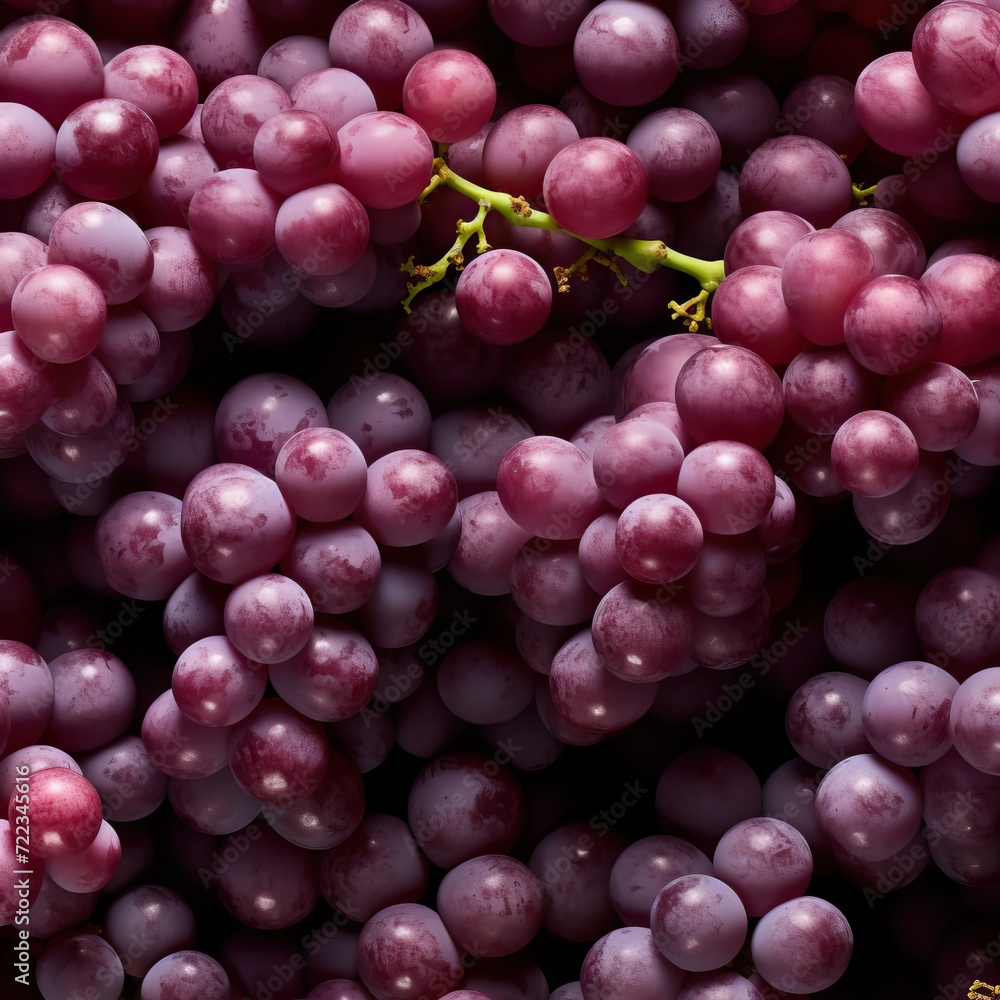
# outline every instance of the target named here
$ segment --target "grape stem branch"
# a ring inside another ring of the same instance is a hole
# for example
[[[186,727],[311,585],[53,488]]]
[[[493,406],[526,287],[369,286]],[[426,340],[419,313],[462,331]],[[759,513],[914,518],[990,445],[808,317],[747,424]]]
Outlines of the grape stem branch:
[[[530,227],[569,235],[588,246],[579,260],[569,268],[557,268],[559,291],[567,291],[569,278],[590,260],[610,267],[624,285],[626,280],[617,263],[619,259],[646,273],[651,273],[663,265],[696,278],[702,291],[686,303],[669,302],[673,318],[683,318],[690,328],[705,320],[705,308],[709,294],[716,289],[725,276],[723,260],[707,261],[677,252],[660,241],[635,239],[619,236],[603,239],[593,239],[566,232],[550,214],[532,208],[524,198],[485,188],[457,175],[441,157],[435,159],[431,181],[420,196],[421,203],[443,184],[464,195],[478,205],[478,212],[474,220],[458,222],[456,240],[441,259],[430,265],[415,265],[411,257],[403,266],[403,270],[417,280],[407,283],[407,295],[402,304],[407,313],[416,294],[443,279],[450,266],[463,267],[464,249],[473,236],[477,237],[477,253],[490,249],[483,227],[487,212],[496,212],[513,225]]]

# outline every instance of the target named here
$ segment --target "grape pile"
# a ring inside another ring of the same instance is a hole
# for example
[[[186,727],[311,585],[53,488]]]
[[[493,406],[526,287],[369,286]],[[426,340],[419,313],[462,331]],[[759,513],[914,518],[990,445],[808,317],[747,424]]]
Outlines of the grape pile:
[[[992,0],[337,0],[12,0],[0,13],[0,973],[12,995],[68,1000],[771,1000],[787,997],[971,998],[1000,978],[1000,533],[993,523],[1000,486],[1000,4]]]

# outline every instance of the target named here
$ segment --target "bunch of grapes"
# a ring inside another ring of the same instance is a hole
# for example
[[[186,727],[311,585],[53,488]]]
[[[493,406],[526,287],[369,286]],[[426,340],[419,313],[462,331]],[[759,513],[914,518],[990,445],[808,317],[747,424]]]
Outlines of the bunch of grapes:
[[[13,1],[0,29],[0,952],[13,995],[70,1000],[771,1000],[787,997],[970,997],[1000,981],[1000,536],[994,524],[1000,444],[1000,8],[994,0],[355,0]]]

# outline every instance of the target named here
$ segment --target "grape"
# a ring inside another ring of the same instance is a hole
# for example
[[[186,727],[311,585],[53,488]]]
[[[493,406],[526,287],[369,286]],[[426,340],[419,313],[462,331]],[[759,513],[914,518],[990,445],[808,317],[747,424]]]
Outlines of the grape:
[[[320,888],[324,899],[350,919],[364,923],[379,911],[391,905],[418,902],[429,882],[429,867],[426,857],[416,844],[406,823],[394,815],[369,811],[349,837],[322,855]]]
[[[63,182],[76,193],[90,199],[115,200],[135,194],[149,178],[157,161],[159,143],[156,128],[149,116],[135,104],[115,98],[107,97],[81,104],[68,114],[58,128],[55,146],[55,165]]]
[[[442,996],[462,979],[463,972],[459,951],[437,913],[429,907],[416,903],[400,903],[382,909],[367,921],[359,937],[358,965],[360,978],[378,1000],[415,1000],[419,997],[435,994]]]
[[[121,857],[121,844],[114,827],[103,819],[97,834],[88,846],[72,854],[48,858],[45,867],[46,875],[60,887],[73,892],[91,892],[106,887],[117,872]]]
[[[573,39],[573,61],[580,82],[595,98],[617,105],[631,107],[642,105],[661,97],[675,80],[679,67],[680,45],[674,25],[665,13],[656,8],[629,0],[603,0],[584,17]]]
[[[257,74],[277,83],[290,93],[294,85],[308,73],[330,67],[328,41],[306,34],[292,34],[280,39],[272,44],[264,53],[257,68]]]
[[[978,770],[991,775],[1000,774],[1000,757],[997,750],[1000,745],[995,723],[994,708],[998,695],[998,679],[1000,675],[1000,668],[991,667],[980,670],[963,680],[953,695],[950,711],[949,729],[955,748],[961,756]]]
[[[853,357],[844,344],[825,347],[808,347],[789,362],[782,379],[782,383],[787,415],[809,434],[832,437],[838,428],[852,415],[875,408],[882,380],[880,376],[866,368]]]
[[[527,255],[515,250],[497,249],[473,259],[462,271],[456,286],[456,305],[461,321],[471,333],[488,343],[505,346],[526,340],[542,329],[549,317],[552,301],[552,292],[548,278],[539,264]]]
[[[402,104],[405,114],[423,128],[434,142],[450,144],[474,136],[490,119],[496,102],[496,85],[489,67],[475,55],[461,49],[438,49],[424,55],[412,65],[403,83]]]
[[[569,143],[554,155],[545,170],[542,191],[547,209],[561,226],[572,233],[591,239],[601,239],[616,235],[636,221],[644,207],[648,194],[648,181],[646,171],[639,156],[626,145],[616,140],[592,136]],[[632,0],[604,0],[609,3],[630,3]]]
[[[961,2],[957,4],[949,3],[921,18],[913,35],[912,46],[913,64],[920,81],[936,101],[947,109],[964,115],[977,116],[997,110],[1000,105],[1000,72],[995,63],[995,50],[1000,41],[1000,14],[982,4]]]
[[[899,418],[880,410],[870,410],[850,416],[836,431],[831,446],[831,463],[838,480],[856,496],[868,498],[885,497],[903,488],[913,477],[919,461],[919,448],[911,431]]]
[[[436,906],[443,922],[456,944],[478,957],[501,957],[511,955],[528,945],[541,928],[543,916],[543,895],[541,883],[523,863],[507,855],[491,854],[470,859],[453,868],[444,876],[437,891]]]
[[[900,418],[911,430],[921,450],[935,452],[944,452],[957,447],[969,437],[975,428],[980,410],[980,401],[975,385],[961,370],[941,362],[929,362],[908,373],[889,378],[883,383],[880,399],[882,408]]]
[[[781,272],[779,267],[763,264],[746,264],[731,273],[715,294],[712,307],[713,330],[722,343],[749,349],[770,365],[786,365],[808,346],[808,342],[793,324],[791,317],[780,296]]]
[[[82,772],[98,791],[103,803],[103,818],[119,822],[144,818],[160,806],[168,793],[168,777],[152,762],[140,737],[126,734],[118,739],[103,743],[100,747],[81,757],[80,765]]]
[[[903,274],[888,274],[876,278],[860,289],[848,305],[844,320],[844,341],[854,357],[870,370],[886,376],[911,371],[930,359],[937,349],[943,325],[942,316],[928,289],[915,279]]]
[[[710,124],[695,112],[680,108],[669,108],[654,112],[644,117],[630,130],[626,143],[639,156],[648,175],[650,196],[670,202],[684,202],[703,194],[714,181],[722,160],[721,144]]]
[[[643,496],[629,504],[621,513],[617,523],[615,535],[616,552],[623,568],[635,579],[651,584],[666,584],[684,577],[694,566],[701,552],[704,536],[702,524],[692,507],[676,496],[660,493]],[[664,544],[665,535],[669,540],[669,545]]]
[[[746,160],[739,181],[739,201],[744,217],[768,210],[781,210],[800,216],[818,229],[829,226],[847,211],[851,202],[851,183],[847,167],[837,154],[825,144],[808,136],[788,135],[766,140],[754,149]],[[847,271],[853,274],[858,264],[854,263]]]
[[[146,230],[146,236],[153,251],[154,265],[152,279],[134,302],[150,319],[161,334],[169,332],[185,330],[204,318],[212,307],[219,284],[217,263],[200,248],[186,228],[176,225],[163,225]]]
[[[685,456],[678,477],[677,496],[694,510],[705,531],[727,535],[738,534],[752,529],[761,523],[773,504],[776,490],[773,473],[765,458],[756,448],[739,441],[717,440],[696,447]]]
[[[645,928],[628,927],[612,930],[597,941],[588,951],[581,968],[581,989],[584,996],[602,1000],[627,994],[639,1000],[651,1000],[677,996],[680,985],[685,978],[684,972],[664,957],[655,941],[655,935]]]
[[[752,351],[742,347],[723,344],[700,351],[687,360],[678,373],[675,386],[676,406],[685,428],[697,444],[723,439],[741,441],[762,451],[778,434],[785,414],[780,380],[772,368]]]
[[[33,109],[22,104],[6,102],[0,105],[0,134],[4,142],[4,155],[0,163],[0,176],[7,198],[23,197],[37,191],[51,175],[55,160],[55,129],[43,116]]]
[[[613,929],[617,922],[609,888],[610,873],[618,857],[628,844],[625,838],[598,818],[596,828],[588,822],[572,822],[557,827],[539,840],[530,854],[528,867],[542,883],[545,895],[544,928],[561,940],[591,943]]]
[[[815,794],[822,772],[800,757],[795,757],[776,768],[765,780],[762,787],[763,813],[790,825],[801,834],[809,846],[816,872],[822,871],[829,866],[830,850],[816,820],[815,807]]]
[[[5,752],[9,756],[13,752],[34,744],[43,733],[51,717],[54,698],[54,687],[51,672],[46,662],[30,647],[17,640],[0,640],[0,689],[7,695],[10,720]]]
[[[233,834],[247,826],[260,812],[260,802],[242,789],[236,782],[228,766],[224,766],[212,774],[201,777],[180,778],[171,776],[168,781],[168,795],[175,814],[188,826],[203,833],[221,836]]]
[[[660,890],[682,875],[698,874],[713,875],[712,860],[692,844],[678,837],[660,834],[641,838],[633,842],[620,853],[611,871],[610,890],[614,906],[622,920],[630,926],[647,927],[650,921],[650,910]]]
[[[39,358],[56,363],[69,363],[85,357],[98,345],[106,318],[107,309],[103,293],[97,283],[83,271],[69,264],[47,263],[25,275],[15,288],[11,300],[11,310],[14,329],[21,341]]]
[[[606,734],[621,731],[641,718],[651,706],[656,695],[656,686],[651,680],[625,680],[606,669],[601,656],[597,651],[591,629],[585,628],[573,636],[561,647],[552,661],[548,681],[553,706],[556,712],[576,726],[588,732]]]
[[[805,77],[788,92],[782,105],[782,121],[777,127],[779,132],[792,132],[814,138],[838,151],[848,165],[854,162],[867,146],[869,137],[861,125],[855,112],[854,86],[840,75],[821,74]]]
[[[74,752],[94,749],[118,738],[127,728],[136,705],[136,685],[128,666],[113,653],[97,649],[78,649],[62,653],[48,662],[53,684],[52,712],[43,737],[46,742]]]
[[[822,229],[801,238],[789,251],[783,263],[781,287],[784,301],[792,321],[808,340],[819,345],[837,345],[845,342],[845,316],[854,299],[875,276],[874,255],[860,237],[844,229]],[[819,270],[824,273],[822,286],[809,278]]]
[[[295,534],[295,520],[274,482],[248,466],[224,461],[213,465],[199,473],[191,480],[182,499],[181,520],[181,538],[196,569],[218,582],[237,583],[269,569],[291,549]]]
[[[714,874],[735,890],[750,916],[761,916],[781,903],[803,894],[809,885],[813,874],[813,856],[806,838],[793,826],[784,820],[762,816],[742,821],[728,830],[717,843],[713,859]]]
[[[263,697],[267,681],[267,671],[260,663],[250,660],[224,635],[203,637],[189,646],[179,655],[173,669],[171,689],[178,707],[191,721],[204,726],[227,727],[246,718]]]
[[[669,493],[677,488],[677,479],[684,456],[684,450],[675,433],[663,424],[650,420],[628,418],[606,429],[593,451],[594,474],[599,489],[606,500],[621,510],[642,497],[652,493]]]
[[[336,137],[324,120],[317,113],[301,108],[289,108],[277,112],[264,120],[253,139],[252,164],[266,185],[283,195],[289,195],[335,181],[339,167],[339,147]]]
[[[921,277],[921,282],[926,285],[942,316],[942,332],[933,359],[960,367],[985,361],[994,354],[993,345],[980,312],[967,309],[968,296],[975,296],[981,304],[991,301],[1000,291],[1000,263],[990,257],[977,253],[960,253],[945,257],[928,267]]]
[[[770,998],[771,991],[765,994],[749,979],[734,972],[719,969],[719,971],[689,974],[685,978],[683,986],[677,996],[677,1000],[764,1000],[765,995]]]
[[[28,911],[33,936],[39,939],[47,939],[72,929],[88,920],[96,907],[99,891],[77,893],[63,889],[48,877],[43,877],[41,886]],[[15,894],[10,893],[10,899]]]
[[[143,977],[140,992],[140,1000],[167,1000],[172,997],[182,1000],[192,1000],[197,997],[207,1000],[224,1000],[229,994],[230,980],[223,966],[209,955],[193,949],[182,949],[166,955],[153,964]]]
[[[790,742],[798,754],[810,763],[821,768],[827,768],[846,757],[865,753],[871,749],[863,730],[862,702],[868,685],[863,679],[852,674],[840,671],[828,671],[814,675],[798,688],[788,703],[786,711],[786,730]]]
[[[750,766],[734,753],[723,748],[704,747],[680,753],[662,770],[655,793],[657,817],[662,830],[688,840],[705,853],[713,851],[720,837],[737,822],[761,815],[761,783]]]
[[[737,893],[722,880],[711,875],[691,874],[680,876],[665,886],[656,897],[650,911],[650,928],[652,940],[659,952],[678,968],[687,971],[709,971],[725,965],[733,959],[743,946],[747,931],[747,914]]]
[[[847,756],[836,763],[819,782],[815,801],[817,822],[830,844],[864,860],[877,860],[888,857],[905,847],[921,823],[923,801],[919,782],[910,770],[869,753]]]
[[[186,226],[190,202],[195,190],[219,168],[202,142],[176,134],[160,141],[156,162],[150,176],[130,200],[138,221],[146,228],[165,226]]]
[[[38,989],[44,1000],[85,1000],[116,1000],[124,986],[125,976],[121,962],[111,945],[95,932],[69,930],[47,942],[39,955],[35,972]]]
[[[278,197],[263,181],[257,171],[244,167],[234,167],[220,170],[204,181],[195,191],[189,203],[188,224],[193,239],[210,258],[221,264],[248,264],[262,259],[275,248],[275,225],[281,205]]]
[[[446,706],[457,716],[470,723],[481,725],[492,725],[509,721],[522,712],[534,699],[535,675],[521,659],[498,647],[483,642],[465,642],[445,655],[440,664],[437,675],[438,690]]]
[[[204,778],[222,769],[227,763],[230,728],[225,726],[211,727],[195,723],[181,711],[169,687],[153,701],[146,711],[141,724],[142,740],[150,760],[162,772],[173,778]]]
[[[321,783],[315,791],[302,797],[268,817],[271,827],[285,839],[293,844],[315,851],[325,851],[343,842],[356,830],[364,816],[366,795],[362,779],[356,767],[342,754],[331,746],[329,750],[329,762]]]
[[[985,845],[994,840],[1000,815],[996,791],[1000,784],[998,777],[981,771],[966,760],[955,748],[951,748],[941,757],[923,767],[920,774],[920,782],[923,794],[923,818],[930,832],[958,847]]]
[[[31,828],[31,852],[35,857],[46,860],[74,855],[92,843],[100,831],[102,804],[95,787],[78,771],[64,767],[51,767],[34,771],[21,780],[27,785],[26,798],[15,791],[8,811],[12,813],[15,802],[26,804]]]
[[[228,762],[234,777],[241,788],[262,802],[284,807],[316,791],[321,785],[330,757],[330,746],[321,725],[296,712],[279,698],[266,697],[247,715],[229,730]]]
[[[784,903],[765,914],[754,928],[751,939],[751,951],[756,971],[770,985],[793,992],[810,992],[824,989],[836,982],[845,972],[852,955],[854,942],[850,925],[842,912],[826,900],[813,896],[802,896]]]
[[[0,46],[0,100],[24,105],[38,112],[57,128],[70,112],[86,101],[102,97],[104,82],[104,71],[98,47],[88,34],[64,17],[33,19],[14,24]]]
[[[145,112],[153,122],[160,140],[175,135],[191,118],[198,102],[198,81],[189,63],[176,52],[162,45],[149,44],[132,46],[117,54],[104,67],[104,96],[131,102]]]

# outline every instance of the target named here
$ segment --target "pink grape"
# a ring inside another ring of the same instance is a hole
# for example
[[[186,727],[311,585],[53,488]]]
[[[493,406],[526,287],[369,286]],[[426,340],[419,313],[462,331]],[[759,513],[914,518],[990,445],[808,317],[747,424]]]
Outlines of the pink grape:
[[[0,50],[0,69],[3,81],[0,91],[0,99],[25,105],[37,111],[57,128],[67,115],[84,102],[102,97],[105,76],[98,46],[86,32],[64,17],[29,19],[19,24],[5,37]]]
[[[0,160],[0,177],[6,196],[12,198],[23,197],[37,191],[51,175],[55,161],[55,130],[45,118],[31,107],[17,103],[5,102],[0,104],[0,136],[3,140],[4,153]]]
[[[339,145],[335,135],[323,119],[316,113],[302,108],[289,108],[274,113],[261,124],[253,139],[252,165],[267,186],[286,196],[310,188],[333,182],[337,179],[339,164]]]
[[[330,67],[328,41],[314,36],[299,34],[291,34],[273,43],[263,54],[257,69],[258,75],[274,81],[290,92],[293,86],[307,73]]]
[[[86,198],[98,200],[115,200],[135,194],[149,178],[156,164],[159,144],[156,128],[149,116],[133,103],[114,98],[107,97],[79,104],[60,125],[56,136],[55,164],[61,178],[68,187]]]
[[[10,801],[27,804],[31,830],[30,846],[32,854],[39,859],[66,857],[81,851],[94,841],[100,830],[102,805],[96,789],[81,773],[64,767],[52,767],[29,774],[25,780],[27,785],[26,797],[13,794]]]
[[[915,474],[919,457],[919,448],[911,431],[899,418],[880,410],[870,410],[850,416],[836,431],[831,447],[831,460],[835,474],[842,484],[857,496],[878,498],[886,496],[902,488]]]
[[[221,726],[211,727],[195,723],[181,711],[169,687],[153,701],[144,714],[141,725],[141,736],[149,757],[162,772],[173,778],[191,779],[202,778],[214,774],[227,765],[230,727]]]
[[[655,944],[655,934],[646,928],[626,927],[612,930],[596,941],[587,953],[580,970],[582,996],[611,997],[625,992],[639,1000],[676,996],[685,973],[665,957]]]
[[[496,86],[491,71],[485,63],[472,53],[457,48],[435,50],[424,55],[411,66],[403,83],[402,102],[404,113],[423,128],[434,142],[453,143],[473,136],[490,120],[496,101]]]
[[[521,342],[535,335],[548,321],[552,303],[552,292],[549,280],[541,266],[527,255],[515,250],[501,248],[476,257],[464,267],[457,282],[455,296],[459,317],[469,331],[488,343],[504,346]]]
[[[590,137],[573,142],[559,150],[546,167],[543,182],[543,197],[547,209],[561,226],[570,232],[592,239],[603,239],[620,233],[639,218],[648,196],[648,181],[646,171],[639,157],[626,145],[616,140],[603,137]],[[614,177],[614,199],[610,186],[610,177]]]
[[[352,513],[364,494],[368,470],[363,454],[353,440],[341,431],[326,427],[310,427],[297,431],[282,444],[275,461],[275,478],[285,497],[298,516],[307,520],[324,522],[340,520]]]
[[[919,447],[924,451],[945,452],[962,444],[975,430],[981,404],[975,385],[967,374],[952,365],[931,361],[903,374],[894,375],[884,380],[879,400],[881,408],[901,419],[910,429]]]
[[[580,82],[596,98],[619,106],[638,106],[660,98],[668,89],[677,75],[680,44],[676,30],[667,15],[658,9],[628,0],[604,0],[587,13],[573,37],[573,60]]]
[[[706,531],[726,535],[738,534],[752,529],[761,523],[773,504],[776,490],[773,471],[760,451],[742,442],[718,440],[695,447],[684,457],[678,477],[677,496],[692,508]]]
[[[1000,738],[995,721],[994,710],[1000,690],[1000,668],[991,667],[979,671],[964,679],[953,695],[950,712],[950,732],[955,748],[961,756],[978,770],[991,775],[1000,775]]]
[[[684,576],[692,569],[701,551],[704,538],[702,524],[692,507],[676,496],[661,493],[647,495],[632,502],[622,511],[616,526],[616,551],[624,569],[637,580],[652,584],[667,584]],[[662,544],[665,536],[671,540],[669,546]]]
[[[67,363],[80,360],[89,354],[99,343],[107,313],[104,295],[98,284],[85,272],[69,264],[53,263],[44,265],[25,275],[14,290],[11,307],[14,329],[24,344],[39,358],[56,363]]]
[[[178,656],[173,669],[171,687],[176,705],[191,721],[204,726],[227,727],[245,718],[263,698],[267,681],[267,670],[260,663],[248,660],[224,635],[205,637],[194,642]]]
[[[686,971],[709,971],[725,965],[733,959],[743,946],[748,926],[747,913],[737,893],[721,879],[711,875],[691,874],[680,876],[663,888],[654,900],[650,914],[650,929],[653,942],[660,953],[672,964]]]
[[[853,952],[854,939],[850,924],[842,912],[830,902],[815,896],[802,896],[779,905],[764,915],[754,928],[751,938],[751,951],[756,970],[767,983],[781,989],[798,993],[823,990],[836,982],[845,973]]]
[[[213,306],[219,285],[218,264],[198,246],[187,229],[179,225],[164,225],[145,230],[146,236],[153,251],[154,265],[152,279],[134,303],[149,317],[160,333],[186,330],[205,317]]]

